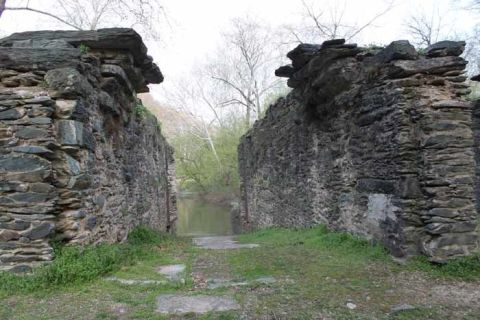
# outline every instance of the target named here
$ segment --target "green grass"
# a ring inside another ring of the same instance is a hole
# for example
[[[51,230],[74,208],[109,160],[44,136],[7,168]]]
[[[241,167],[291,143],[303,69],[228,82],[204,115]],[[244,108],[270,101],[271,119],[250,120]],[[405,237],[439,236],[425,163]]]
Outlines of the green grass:
[[[0,295],[9,293],[30,292],[42,289],[46,289],[58,286],[76,285],[88,282],[110,273],[117,271],[124,267],[131,266],[157,256],[151,246],[176,242],[174,238],[168,235],[163,235],[144,227],[138,227],[130,233],[126,244],[104,244],[81,247],[77,246],[54,245],[55,258],[51,264],[36,269],[32,274],[20,275],[4,272],[0,273]]]
[[[407,266],[410,269],[423,271],[433,276],[441,278],[452,279],[459,279],[469,281],[480,280],[480,252],[471,256],[454,259],[445,264],[433,264],[423,257],[418,257],[411,260]]]
[[[347,233],[329,231],[323,226],[305,229],[269,229],[239,236],[240,242],[260,244],[258,248],[234,250],[207,250],[193,247],[190,240],[162,234],[143,227],[133,229],[126,243],[83,247],[55,246],[56,259],[48,266],[38,269],[30,276],[0,274],[0,318],[13,319],[64,319],[73,313],[80,319],[116,319],[120,316],[110,307],[120,303],[128,310],[125,319],[169,319],[154,312],[158,295],[172,293],[226,295],[234,296],[244,308],[242,315],[253,318],[267,315],[274,318],[303,319],[323,318],[341,319],[449,319],[461,313],[464,319],[474,319],[477,312],[475,305],[452,311],[457,300],[448,303],[428,293],[433,287],[447,283],[453,289],[459,280],[480,280],[479,256],[455,260],[445,265],[435,265],[422,258],[414,259],[405,265],[396,264],[383,247]],[[160,265],[182,263],[187,265],[185,282],[170,282],[159,285],[125,285],[103,279],[106,274],[125,279],[165,279],[156,271]],[[278,281],[270,284],[251,284],[236,288],[201,289],[195,286],[191,277],[192,271],[201,272],[203,279],[228,277],[237,280],[251,280],[263,276],[273,276]],[[195,319],[239,319],[239,312],[229,312],[185,317]],[[416,309],[390,314],[392,307],[401,304],[412,304]],[[345,305],[350,299],[359,307],[355,310],[348,310]],[[412,287],[418,294],[412,294]]]

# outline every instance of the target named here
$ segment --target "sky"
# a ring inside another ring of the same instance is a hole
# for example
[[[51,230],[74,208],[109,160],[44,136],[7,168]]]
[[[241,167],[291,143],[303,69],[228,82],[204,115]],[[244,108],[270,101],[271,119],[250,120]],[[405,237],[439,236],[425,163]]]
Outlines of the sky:
[[[166,22],[162,27],[162,41],[147,41],[149,52],[160,67],[165,76],[165,85],[169,85],[168,80],[186,76],[194,66],[202,63],[208,55],[214,54],[216,47],[221,44],[221,35],[226,31],[232,18],[250,15],[273,27],[300,22],[303,16],[301,0],[163,0],[167,18]],[[387,44],[394,40],[409,39],[405,26],[406,18],[413,12],[420,10],[427,12],[438,12],[445,23],[444,29],[464,33],[469,32],[475,25],[479,15],[462,9],[469,0],[396,0],[392,9],[374,23],[373,27],[366,30],[355,40],[361,44]],[[34,13],[6,11],[0,20],[0,37],[15,32],[31,30],[56,29],[68,29],[49,18]],[[361,25],[384,9],[387,0],[344,0],[340,1],[312,0],[319,7],[326,8],[336,2],[345,6],[345,19],[348,23]],[[47,11],[54,5],[55,0],[30,0],[31,5]],[[162,95],[158,86],[151,86],[154,96]],[[27,0],[7,0],[7,5],[22,2]]]

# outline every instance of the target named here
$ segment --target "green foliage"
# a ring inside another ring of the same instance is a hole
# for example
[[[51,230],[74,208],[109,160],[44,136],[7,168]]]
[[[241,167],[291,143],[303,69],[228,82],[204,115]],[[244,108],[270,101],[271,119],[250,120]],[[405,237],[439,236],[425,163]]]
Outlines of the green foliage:
[[[135,115],[140,119],[144,119],[149,115],[151,115],[151,112],[142,104],[140,103],[136,105],[134,111]]]
[[[472,81],[470,84],[471,93],[467,96],[467,100],[473,101],[480,100],[480,83]]]
[[[173,143],[175,152],[177,175],[180,179],[180,185],[181,189],[208,193],[209,192],[236,193],[238,192],[239,185],[237,149],[240,138],[246,131],[243,120],[239,118],[233,118],[224,122],[223,126],[212,130],[211,137],[215,150],[216,156],[208,140],[204,139],[200,139],[191,133],[187,132],[174,138]]]
[[[385,46],[373,43],[371,43],[362,48],[364,51],[373,55],[376,54],[385,48]]]
[[[417,51],[420,56],[426,56],[427,52],[427,48],[417,48]]]
[[[83,44],[82,45],[81,43],[79,47],[82,54],[87,54],[90,50],[90,49],[87,45]]]
[[[54,245],[55,259],[51,264],[35,269],[31,275],[18,275],[8,272],[0,272],[0,293],[21,292],[28,292],[40,289],[45,289],[57,286],[61,286],[84,283],[95,279],[101,276],[118,270],[125,265],[131,265],[139,259],[148,256],[151,252],[151,246],[165,242],[171,239],[166,235],[162,235],[152,230],[145,227],[136,227],[129,235],[127,244],[105,244],[82,247],[78,246],[64,246]]]

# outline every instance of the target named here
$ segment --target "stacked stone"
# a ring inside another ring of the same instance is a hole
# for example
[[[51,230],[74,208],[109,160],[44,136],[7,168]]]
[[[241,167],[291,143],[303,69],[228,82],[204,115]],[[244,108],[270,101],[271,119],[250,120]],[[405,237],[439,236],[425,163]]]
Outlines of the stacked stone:
[[[466,61],[459,56],[463,51],[465,42],[443,41],[429,47],[424,55],[420,54],[406,41],[396,41],[385,48],[361,48],[337,38],[319,45],[302,44],[287,54],[293,64],[276,69],[276,76],[288,77],[288,84],[294,90],[268,109],[266,117],[244,136],[239,147],[243,222],[253,227],[278,225],[285,226],[305,226],[322,223],[334,229],[348,231],[381,241],[398,257],[424,254],[433,261],[442,262],[454,257],[469,254],[478,248],[475,178],[474,143],[471,118],[472,106],[463,98],[469,91],[464,72]]]
[[[0,40],[0,270],[25,271],[54,257],[49,242],[54,239],[71,243],[112,242],[125,240],[129,230],[136,225],[145,224],[163,231],[174,229],[175,215],[174,169],[172,150],[163,137],[156,119],[144,111],[135,93],[148,91],[147,83],[159,83],[164,79],[158,68],[146,54],[146,49],[139,35],[130,29],[105,29],[97,31],[48,31],[20,33]]]

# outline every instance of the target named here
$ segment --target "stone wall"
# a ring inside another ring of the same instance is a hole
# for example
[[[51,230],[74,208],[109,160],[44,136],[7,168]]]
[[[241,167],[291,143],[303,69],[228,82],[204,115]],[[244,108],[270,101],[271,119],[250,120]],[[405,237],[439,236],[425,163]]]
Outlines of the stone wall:
[[[241,217],[246,229],[273,226],[307,226],[325,224],[332,229],[344,230],[380,241],[397,257],[424,254],[434,261],[443,262],[453,257],[470,254],[478,248],[475,176],[474,141],[472,127],[472,105],[463,98],[469,91],[464,74],[466,63],[460,56],[464,47],[464,42],[443,42],[433,45],[422,56],[406,41],[397,41],[382,49],[366,49],[345,43],[341,40],[332,40],[319,45],[302,44],[288,54],[293,64],[276,70],[278,76],[288,77],[288,85],[294,89],[284,98],[279,99],[242,139],[239,150],[242,202]]]
[[[136,93],[148,91],[147,83],[160,83],[164,77],[148,55],[140,36],[131,29],[104,29],[96,31],[46,31],[19,33],[0,40],[0,270],[12,269],[20,271],[52,259],[53,253],[49,242],[54,239],[74,243],[116,242],[125,240],[129,230],[138,225],[148,225],[160,231],[172,231],[176,217],[174,178],[175,170],[171,148],[163,138],[158,120],[148,113],[136,97]]]

